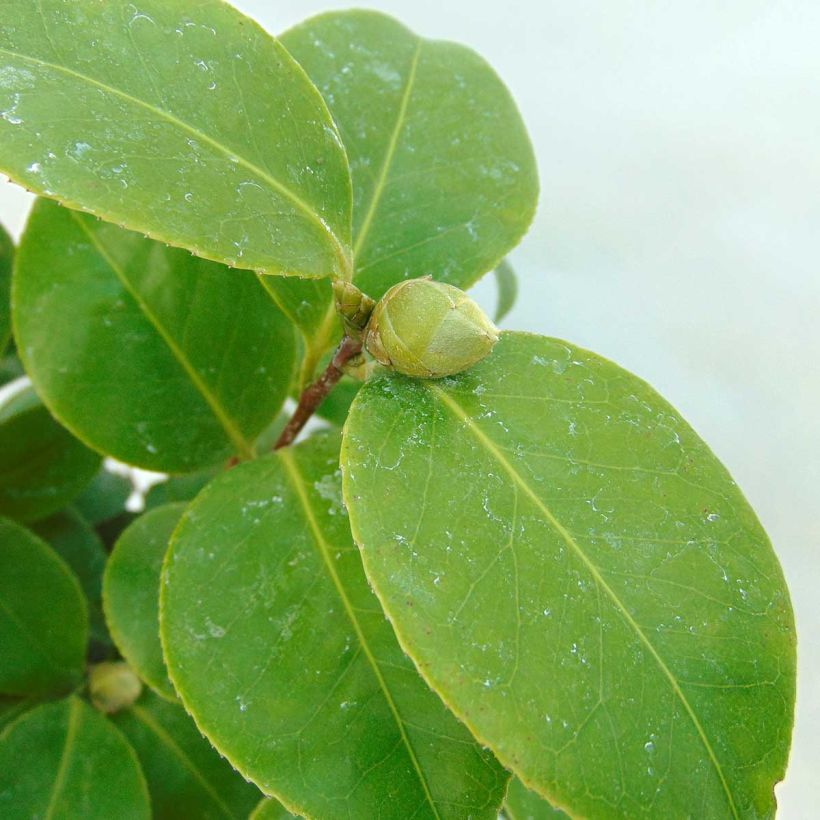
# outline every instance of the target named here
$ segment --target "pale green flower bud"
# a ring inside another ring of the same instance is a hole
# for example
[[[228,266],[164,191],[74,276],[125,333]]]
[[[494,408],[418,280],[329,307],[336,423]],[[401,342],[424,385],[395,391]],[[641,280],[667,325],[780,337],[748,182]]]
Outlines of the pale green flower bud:
[[[375,306],[368,326],[365,343],[370,354],[381,363],[405,375],[424,378],[437,378],[455,374],[467,369],[488,355],[498,339],[498,330],[474,301],[456,287],[426,278],[403,281],[391,288]]]
[[[342,321],[347,334],[360,339],[375,306],[375,301],[365,294],[351,283],[336,279],[332,285],[336,310]]]
[[[127,663],[123,661],[104,661],[91,667],[89,673],[89,692],[92,703],[98,710],[109,714],[117,712],[130,706],[139,698],[142,690],[142,683]]]

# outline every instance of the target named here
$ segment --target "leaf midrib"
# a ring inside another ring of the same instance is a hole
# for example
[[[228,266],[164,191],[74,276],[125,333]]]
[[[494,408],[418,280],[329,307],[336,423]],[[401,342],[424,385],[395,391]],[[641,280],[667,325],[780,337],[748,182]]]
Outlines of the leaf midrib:
[[[363,220],[354,244],[354,261],[365,241],[380,200],[383,194],[392,161],[396,151],[400,134],[405,123],[408,106],[414,82],[423,40],[419,37],[412,59],[407,79],[400,103],[396,121],[370,202],[368,209]]]
[[[135,703],[129,708],[135,717],[155,735],[178,759],[185,769],[189,771],[207,794],[227,817],[233,819],[238,817],[222,799],[191,759],[185,752],[153,717],[147,710]]]
[[[246,458],[253,458],[255,454],[252,443],[248,441],[238,428],[178,345],[139,293],[132,285],[121,268],[94,234],[85,224],[81,216],[74,211],[70,211],[71,216],[114,274],[123,287],[135,301],[144,315],[165,343],[176,360],[188,376],[222,427],[226,435],[242,456]]]
[[[627,608],[600,573],[597,567],[571,535],[508,460],[488,435],[484,433],[462,407],[441,389],[434,385],[423,384],[458,420],[462,421],[482,446],[497,462],[510,478],[530,499],[541,512],[547,521],[582,561],[598,586],[604,591],[624,619],[654,659],[690,718],[718,776],[727,799],[733,817],[739,820],[739,814],[722,768],[701,723],[672,672]]]
[[[337,592],[363,652],[369,663],[396,723],[403,743],[406,748],[434,816],[437,820],[441,820],[441,816],[431,794],[430,789],[395,702],[373,654],[363,630],[336,570],[330,555],[330,549],[323,536],[304,488],[302,476],[288,448],[283,448],[277,452],[286,473],[299,499],[323,562]]]
[[[53,816],[55,809],[64,789],[71,753],[81,717],[79,713],[80,702],[72,697],[69,701],[69,715],[65,741],[48,805],[43,820],[50,820]]]
[[[380,201],[385,189],[392,161],[398,145],[399,137],[406,121],[407,110],[414,83],[423,40],[419,37],[411,62],[410,67],[400,103],[396,121],[391,136],[366,213],[354,242],[353,251],[353,270],[350,277],[351,281],[355,281],[355,275],[357,271],[356,260],[368,234]],[[312,339],[303,331],[307,345],[324,352],[323,346],[336,315],[335,306],[332,299],[319,327]]]
[[[237,163],[266,183],[277,192],[292,202],[296,209],[302,211],[329,239],[333,248],[340,274],[344,274],[347,268],[347,255],[340,239],[318,212],[283,183],[257,165],[241,156],[240,152],[232,150],[194,126],[180,119],[173,114],[148,102],[74,69],[22,53],[0,47],[0,54],[19,59],[54,71],[63,73],[118,97],[159,117],[187,132],[214,148],[228,159],[235,158]]]

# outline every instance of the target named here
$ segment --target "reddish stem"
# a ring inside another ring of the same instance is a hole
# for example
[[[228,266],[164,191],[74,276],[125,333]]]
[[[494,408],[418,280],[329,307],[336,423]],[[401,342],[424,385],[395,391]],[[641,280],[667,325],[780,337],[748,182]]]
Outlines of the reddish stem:
[[[348,361],[362,351],[362,341],[346,335],[342,340],[330,362],[320,377],[302,392],[296,409],[274,445],[274,450],[292,444],[306,423],[343,374],[343,368]]]

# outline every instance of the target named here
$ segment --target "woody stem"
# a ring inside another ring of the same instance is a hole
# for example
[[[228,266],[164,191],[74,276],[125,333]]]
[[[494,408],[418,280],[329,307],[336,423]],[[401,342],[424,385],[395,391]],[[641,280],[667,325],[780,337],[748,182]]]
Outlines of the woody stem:
[[[362,340],[345,335],[336,350],[333,357],[320,377],[301,392],[296,409],[274,445],[274,450],[292,444],[299,433],[321,403],[343,375],[343,368],[348,361],[362,351]]]

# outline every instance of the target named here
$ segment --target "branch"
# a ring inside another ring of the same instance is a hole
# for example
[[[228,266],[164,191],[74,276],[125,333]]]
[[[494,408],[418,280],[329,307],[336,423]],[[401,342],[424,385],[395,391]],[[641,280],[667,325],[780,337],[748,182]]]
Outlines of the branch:
[[[345,335],[327,367],[320,377],[302,392],[296,409],[274,445],[274,450],[292,444],[299,433],[323,400],[337,383],[343,374],[343,368],[348,361],[362,351],[362,340]]]

